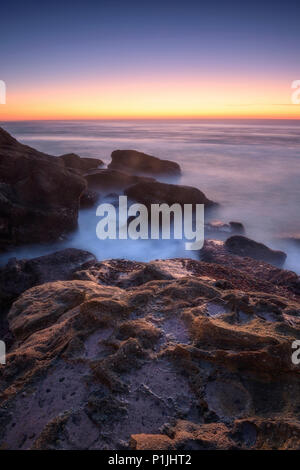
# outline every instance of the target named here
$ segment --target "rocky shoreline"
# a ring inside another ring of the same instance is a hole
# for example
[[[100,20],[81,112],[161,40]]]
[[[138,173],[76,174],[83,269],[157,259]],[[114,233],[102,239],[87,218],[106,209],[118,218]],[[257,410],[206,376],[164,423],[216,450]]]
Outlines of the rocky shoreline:
[[[0,367],[0,449],[156,449],[179,450],[208,449],[299,449],[300,423],[299,366],[292,363],[292,343],[300,338],[300,280],[297,274],[283,269],[286,255],[247,238],[245,229],[241,223],[206,223],[206,241],[197,260],[177,258],[146,263],[115,259],[100,262],[88,251],[69,249],[30,260],[12,260],[0,270],[0,332],[7,345],[7,364]],[[159,177],[168,174],[179,177],[181,169],[176,164],[130,150],[113,152],[111,164],[105,169],[101,159],[86,159],[70,154],[55,158],[20,144],[0,128],[0,248],[4,250],[33,241],[43,243],[60,237],[76,228],[79,206],[94,206],[106,193],[126,194],[136,201],[148,204],[155,202],[204,203],[209,210],[217,205],[198,189],[157,181]],[[222,240],[213,238],[221,233]]]

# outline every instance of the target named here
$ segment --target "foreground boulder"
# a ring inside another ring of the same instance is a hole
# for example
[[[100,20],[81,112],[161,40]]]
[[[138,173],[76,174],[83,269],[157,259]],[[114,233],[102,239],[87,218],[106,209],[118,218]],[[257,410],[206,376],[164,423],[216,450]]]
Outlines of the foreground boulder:
[[[18,260],[13,257],[4,267],[0,268],[0,310],[4,310],[8,306],[22,293],[33,286],[52,281],[65,280],[70,278],[73,272],[89,261],[95,261],[95,256],[86,251],[73,248],[69,248],[51,254],[27,260],[27,259]]]
[[[0,129],[0,249],[15,245],[30,243],[46,242],[55,240],[65,233],[75,229],[77,225],[78,212],[80,196],[86,187],[86,181],[82,177],[71,172],[57,159],[37,151],[18,142],[2,129]]]
[[[18,260],[15,258],[10,259],[6,266],[0,268],[0,338],[5,341],[8,347],[12,341],[12,337],[7,320],[7,313],[13,302],[25,291],[34,286],[42,284],[46,282],[70,279],[74,271],[80,269],[81,266],[88,262],[95,262],[95,258],[91,253],[81,250],[70,248],[55,253],[28,260]]]
[[[84,173],[92,169],[95,169],[99,167],[104,165],[103,161],[99,159],[94,158],[80,157],[77,154],[72,153],[66,154],[65,154],[57,158],[63,162],[66,167],[69,168],[77,170],[83,173]]]
[[[139,183],[128,188],[125,192],[127,196],[136,201],[149,207],[152,204],[158,204],[165,203],[171,205],[178,202],[180,205],[189,204],[203,204],[207,207],[211,207],[217,204],[207,198],[203,192],[196,188],[184,186],[155,182],[153,183]]]
[[[160,175],[171,176],[178,176],[181,172],[180,166],[175,162],[160,159],[156,157],[140,152],[133,150],[117,150],[111,153],[112,162],[107,166],[111,169],[115,169],[132,173],[149,174],[156,176]]]
[[[279,266],[283,265],[286,259],[287,255],[283,252],[270,249],[265,244],[259,243],[244,236],[236,235],[231,237],[226,240],[225,245],[226,249],[231,253],[244,257],[249,257],[271,263]]]
[[[247,284],[248,274],[236,270],[188,259],[179,259],[144,263],[116,260],[85,263],[74,275],[74,280],[47,283],[32,288],[23,293],[13,305],[8,315],[9,325],[15,339],[7,354],[7,365],[1,366],[0,383],[0,448],[7,449],[162,449],[168,450],[219,449],[299,449],[300,430],[299,415],[299,367],[291,361],[292,343],[300,337],[300,298],[282,288],[275,291],[274,286],[255,277]]]

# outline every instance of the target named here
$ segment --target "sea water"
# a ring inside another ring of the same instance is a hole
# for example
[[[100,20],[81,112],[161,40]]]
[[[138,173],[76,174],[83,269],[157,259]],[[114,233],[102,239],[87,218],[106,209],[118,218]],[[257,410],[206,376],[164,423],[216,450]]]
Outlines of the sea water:
[[[52,121],[0,122],[2,127],[23,143],[54,156],[72,152],[84,157],[100,158],[108,165],[111,152],[117,149],[133,149],[178,162],[182,169],[182,177],[175,183],[193,186],[202,190],[208,198],[221,204],[216,217],[223,222],[238,221],[245,225],[247,236],[275,248],[283,249],[289,254],[285,267],[300,272],[300,247],[292,242],[279,240],[283,238],[300,237],[299,207],[300,203],[300,121],[276,120],[136,120],[99,121]],[[1,256],[2,265],[9,257],[26,258],[37,256],[68,247],[75,247],[91,251],[98,259],[121,258],[147,261],[160,258],[185,257],[197,257],[196,253],[185,251],[183,242],[176,240],[99,240],[96,235],[97,218],[95,208],[80,211],[78,229],[65,240],[56,244],[21,247]]]

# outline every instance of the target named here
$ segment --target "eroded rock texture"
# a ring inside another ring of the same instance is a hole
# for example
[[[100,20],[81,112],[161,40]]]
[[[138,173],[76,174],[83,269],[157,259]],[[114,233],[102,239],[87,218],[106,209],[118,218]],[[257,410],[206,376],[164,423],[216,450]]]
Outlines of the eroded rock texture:
[[[120,260],[102,262],[88,261],[75,272],[71,280],[46,283],[27,290],[15,301],[7,317],[14,340],[8,353],[6,366],[1,367],[0,390],[0,445],[2,449],[211,449],[299,449],[300,423],[299,367],[291,362],[292,342],[300,337],[300,298],[296,293],[275,281],[263,279],[223,265],[190,260],[177,259],[147,263],[138,263]]]

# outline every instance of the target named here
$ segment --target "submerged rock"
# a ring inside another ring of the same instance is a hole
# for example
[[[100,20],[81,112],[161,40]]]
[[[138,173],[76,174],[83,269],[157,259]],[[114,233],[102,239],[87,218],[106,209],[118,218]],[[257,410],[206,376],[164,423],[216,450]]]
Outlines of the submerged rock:
[[[228,223],[232,231],[233,232],[239,234],[244,234],[245,232],[245,228],[243,224],[240,222],[232,221]]]
[[[238,222],[232,222],[226,223],[216,220],[218,221],[213,221],[205,223],[205,233],[209,235],[214,234],[218,235],[223,238],[227,236],[228,238],[228,234],[240,234],[245,233],[245,229],[242,223]]]
[[[270,249],[266,245],[262,244],[243,236],[236,235],[231,237],[226,240],[225,245],[226,249],[230,252],[237,255],[245,257],[249,257],[271,263],[279,266],[283,265],[286,259],[287,255],[283,252]]]
[[[138,183],[128,188],[125,192],[127,196],[136,201],[149,207],[152,204],[159,204],[164,203],[171,205],[178,202],[180,205],[189,204],[203,204],[207,207],[216,206],[216,203],[208,199],[203,192],[196,188],[192,187],[156,182],[150,183]]]
[[[132,173],[150,174],[153,175],[178,176],[181,172],[180,166],[176,163],[171,161],[159,159],[159,158],[140,152],[133,150],[117,150],[111,153],[112,162],[107,166],[111,169],[115,169]]]

